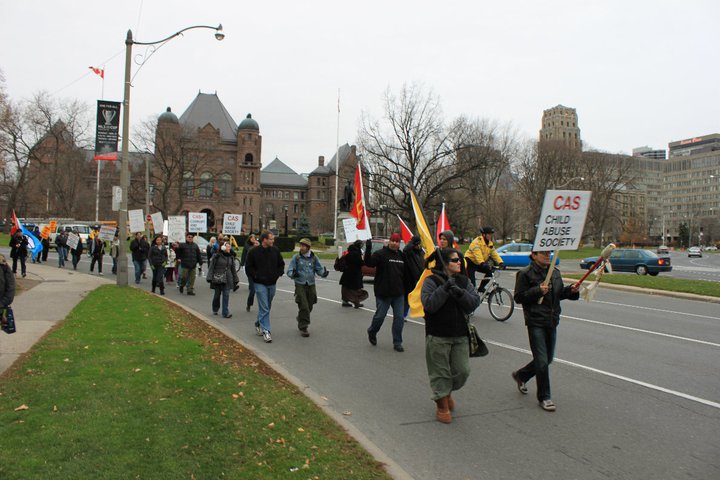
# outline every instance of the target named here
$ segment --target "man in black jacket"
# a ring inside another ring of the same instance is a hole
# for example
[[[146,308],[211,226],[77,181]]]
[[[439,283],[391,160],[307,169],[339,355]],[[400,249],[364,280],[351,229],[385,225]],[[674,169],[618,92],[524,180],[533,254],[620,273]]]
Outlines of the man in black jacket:
[[[196,277],[196,267],[202,264],[202,258],[200,248],[194,242],[194,237],[193,233],[187,233],[186,238],[186,242],[179,245],[176,252],[177,259],[180,263],[181,267],[181,275],[179,283],[179,290],[181,294],[187,285],[187,295],[191,296],[195,295],[194,290],[194,285]]]
[[[554,269],[550,282],[544,285],[550,263],[550,252],[540,252],[534,251],[530,254],[531,264],[517,273],[514,300],[523,305],[523,312],[528,333],[530,347],[533,355],[533,360],[522,368],[512,373],[518,389],[523,395],[528,393],[526,382],[536,376],[537,399],[542,409],[552,412],[557,408],[551,398],[549,375],[549,365],[553,359],[556,341],[557,331],[561,310],[560,301],[566,299],[575,300],[579,298],[579,288],[574,285],[564,286],[560,273],[557,269]]]
[[[130,244],[130,248],[135,274],[135,283],[139,284],[144,274],[148,257],[150,246],[146,238],[140,231],[135,234],[135,239]]]
[[[421,240],[419,236],[415,235],[410,240],[403,250],[405,257],[406,267],[404,311],[404,316],[407,317],[409,310],[408,296],[415,288],[424,270],[424,251],[421,245]]]
[[[371,238],[367,240],[364,261],[367,266],[376,267],[374,283],[374,290],[376,298],[376,310],[370,326],[367,331],[369,341],[374,347],[377,343],[377,334],[383,323],[388,310],[392,306],[393,314],[392,331],[394,350],[398,352],[403,352],[402,337],[402,332],[404,324],[404,318],[403,314],[406,270],[404,254],[399,251],[401,237],[399,233],[393,233],[390,237],[389,244],[373,254]]]
[[[260,236],[260,244],[250,250],[247,256],[245,266],[247,275],[254,282],[259,310],[255,324],[256,334],[263,337],[266,343],[272,343],[270,320],[270,310],[276,290],[276,282],[284,273],[284,261],[279,249],[274,246],[274,235],[265,229]]]

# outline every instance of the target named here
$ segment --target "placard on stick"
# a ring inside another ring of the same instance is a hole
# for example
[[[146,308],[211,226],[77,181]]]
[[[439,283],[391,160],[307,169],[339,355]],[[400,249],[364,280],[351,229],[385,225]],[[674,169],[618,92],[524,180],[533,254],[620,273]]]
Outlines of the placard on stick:
[[[563,190],[548,190],[545,194],[543,205],[533,246],[533,251],[544,251],[575,250],[580,248],[583,231],[591,197],[591,191]]]

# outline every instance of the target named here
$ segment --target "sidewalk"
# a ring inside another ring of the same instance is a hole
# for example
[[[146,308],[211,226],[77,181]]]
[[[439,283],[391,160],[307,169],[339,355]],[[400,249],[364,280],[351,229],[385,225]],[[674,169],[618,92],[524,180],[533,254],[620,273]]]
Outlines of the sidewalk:
[[[60,321],[64,319],[77,304],[91,291],[103,284],[114,282],[114,277],[102,277],[72,271],[72,267],[60,269],[54,264],[28,264],[27,278],[23,279],[18,277],[17,282],[35,283],[34,287],[17,293],[12,305],[16,320],[17,332],[9,335],[0,331],[0,375],[4,372],[22,355],[30,350],[32,346]]]

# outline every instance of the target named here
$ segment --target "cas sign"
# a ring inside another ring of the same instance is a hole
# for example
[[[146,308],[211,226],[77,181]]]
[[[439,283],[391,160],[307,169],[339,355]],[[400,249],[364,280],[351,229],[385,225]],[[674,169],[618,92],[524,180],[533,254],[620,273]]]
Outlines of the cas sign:
[[[591,191],[563,190],[548,190],[545,194],[542,211],[539,219],[537,232],[533,246],[533,250],[538,251],[567,250],[574,250],[579,249],[591,196]]]
[[[243,217],[241,214],[229,214],[225,213],[223,220],[223,234],[230,235],[241,235],[242,231]]]
[[[188,212],[188,231],[195,233],[207,233],[207,214],[203,212]]]

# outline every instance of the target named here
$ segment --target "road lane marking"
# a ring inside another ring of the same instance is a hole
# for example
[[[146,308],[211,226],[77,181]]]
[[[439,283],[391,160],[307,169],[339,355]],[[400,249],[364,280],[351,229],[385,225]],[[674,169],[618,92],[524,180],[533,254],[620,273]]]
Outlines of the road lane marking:
[[[689,313],[680,311],[675,311],[635,305],[629,304],[620,303],[604,301],[593,300],[593,303],[598,303],[617,306],[628,308],[633,308],[673,314],[715,320],[720,320],[720,317],[698,314]]]
[[[698,397],[681,392],[645,382],[628,377],[616,374],[577,363],[557,358],[556,357],[553,361],[570,366],[620,380],[650,389],[678,397],[718,409],[720,409],[720,403]],[[502,343],[484,339],[486,343],[489,343],[496,346],[532,355],[531,351],[525,349]]]
[[[578,321],[623,329],[637,332],[650,334],[670,338],[688,341],[711,346],[720,347],[720,344],[712,342],[669,334],[632,327],[598,321],[569,316],[567,315],[560,315],[562,317]]]

